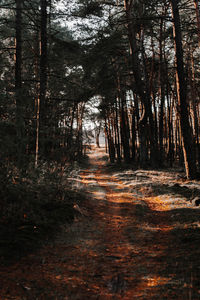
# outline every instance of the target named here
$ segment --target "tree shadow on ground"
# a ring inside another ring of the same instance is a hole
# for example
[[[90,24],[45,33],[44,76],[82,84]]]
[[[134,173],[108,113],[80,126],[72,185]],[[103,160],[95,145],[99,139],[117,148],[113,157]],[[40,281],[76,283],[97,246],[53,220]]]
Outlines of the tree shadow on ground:
[[[194,197],[199,196],[200,196],[200,190],[196,188],[189,188],[185,186],[181,186],[178,184],[167,184],[157,183],[153,183],[148,185],[152,193],[156,196],[167,194],[169,195],[180,196],[188,199],[188,200]]]
[[[146,207],[137,205],[136,215],[140,224],[136,225],[133,220],[132,226],[125,227],[124,231],[131,245],[136,247],[137,251],[133,257],[134,261],[135,274],[142,287],[142,282],[147,282],[146,293],[150,296],[141,299],[199,299],[200,290],[199,286],[200,278],[200,250],[199,246],[200,240],[200,212],[196,209],[183,208],[166,211],[154,211]],[[145,218],[141,217],[145,209]]]

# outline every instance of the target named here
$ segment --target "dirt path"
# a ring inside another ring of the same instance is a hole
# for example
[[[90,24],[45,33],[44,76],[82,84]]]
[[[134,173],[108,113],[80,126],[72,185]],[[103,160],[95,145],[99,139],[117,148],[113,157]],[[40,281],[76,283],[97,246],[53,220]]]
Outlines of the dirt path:
[[[88,202],[76,207],[80,215],[71,227],[66,226],[53,244],[44,247],[39,253],[30,255],[14,265],[0,272],[1,277],[2,293],[0,299],[59,299],[79,300],[92,299],[178,299],[183,300],[200,299],[200,249],[199,210],[187,205],[186,201],[178,199],[176,194],[163,192],[159,196],[147,182],[149,180],[142,178],[145,175],[138,172],[135,178],[131,172],[122,173],[106,173],[103,158],[103,152],[90,153],[91,168],[81,171],[77,184],[80,189],[87,190],[91,196]],[[166,182],[162,190],[166,189]]]

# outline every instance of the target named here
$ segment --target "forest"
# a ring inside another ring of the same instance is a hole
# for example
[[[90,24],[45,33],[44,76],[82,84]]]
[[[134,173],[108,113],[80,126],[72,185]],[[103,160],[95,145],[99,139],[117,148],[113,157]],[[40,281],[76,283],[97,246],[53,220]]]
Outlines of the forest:
[[[93,117],[100,121],[106,136],[111,162],[123,160],[143,167],[150,166],[155,167],[172,166],[177,163],[185,167],[186,176],[191,179],[197,177],[199,162],[199,67],[200,19],[198,1],[154,1],[142,1],[142,4],[137,1],[75,1],[19,1],[1,1],[1,129],[2,136],[1,151],[5,169],[13,163],[18,170],[27,169],[31,164],[36,167],[41,160],[59,160],[74,161],[83,154],[83,120],[86,114],[85,103],[95,97],[99,99],[99,114]]]
[[[145,178],[151,179],[151,189],[156,180],[160,187],[160,192],[154,189],[148,210],[141,205],[141,211],[136,213],[137,223],[141,224],[141,213],[147,217],[147,223],[151,223],[150,211],[152,208],[152,218],[163,219],[160,212],[165,210],[155,197],[164,194],[168,195],[168,190],[188,200],[197,199],[192,204],[199,206],[200,150],[200,4],[198,0],[34,0],[0,0],[0,156],[0,260],[3,268],[7,268],[31,253],[36,252],[45,244],[51,243],[58,233],[63,231],[63,226],[75,226],[85,218],[90,219],[88,213],[95,216],[95,206],[91,201],[92,193],[106,194],[106,199],[112,202],[117,188],[113,188],[113,195],[108,184],[118,186],[120,192],[120,180],[127,186],[128,177],[140,180],[148,189],[143,187],[144,197],[150,197],[148,184],[141,181]],[[25,297],[18,289],[14,298],[9,298],[7,288],[2,289],[2,299],[139,299],[155,299],[156,287],[151,280],[146,291],[152,286],[155,290],[149,298],[134,291],[129,293],[131,282],[124,272],[111,276],[108,286],[109,293],[99,294],[99,290],[92,294],[86,294],[86,289],[79,288],[82,294],[78,297],[73,290],[64,298],[64,292],[57,295],[46,292],[32,296],[28,295],[29,289],[24,284]],[[188,290],[186,294],[180,294],[180,290],[163,295],[160,299],[198,299],[200,291],[198,287],[193,288],[193,280],[199,280],[199,271],[191,271],[188,278],[189,282],[181,284]],[[183,214],[186,219],[176,222],[199,222],[198,208],[194,208],[193,216],[185,210]],[[91,192],[88,181],[90,176],[95,178],[96,190]],[[117,244],[121,238],[114,227],[109,227],[113,232],[113,238]],[[184,239],[195,240],[199,232],[189,232]],[[127,211],[135,211],[129,202],[129,191],[125,202]],[[198,255],[197,246],[190,250],[190,254]],[[160,245],[162,238],[159,236],[154,239]],[[112,249],[110,257],[119,257]],[[125,211],[122,210],[121,218],[126,219]],[[125,197],[125,190],[116,197]],[[171,235],[166,238],[166,243],[170,243]],[[100,135],[106,141],[101,145]],[[164,215],[164,220],[171,220],[169,216]],[[135,184],[134,191],[141,192]],[[160,230],[166,233],[164,224]],[[187,268],[191,268],[189,256]],[[101,206],[96,211],[101,215]],[[183,260],[185,253],[177,259]],[[164,280],[157,285],[167,284]],[[154,205],[161,208],[154,211]],[[100,298],[91,298],[98,294]],[[171,180],[169,185],[165,178]],[[5,269],[0,274],[5,274]],[[85,181],[86,187],[82,187]]]

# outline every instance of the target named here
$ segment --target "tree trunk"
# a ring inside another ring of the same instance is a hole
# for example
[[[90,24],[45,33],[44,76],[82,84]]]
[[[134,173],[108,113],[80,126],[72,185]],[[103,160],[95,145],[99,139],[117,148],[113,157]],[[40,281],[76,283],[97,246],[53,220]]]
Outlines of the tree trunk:
[[[36,92],[35,99],[35,108],[36,122],[35,149],[35,167],[36,169],[38,165],[39,153],[39,136],[40,118],[40,106],[39,87],[39,62],[40,50],[39,37],[39,33],[38,30],[35,36],[35,44],[34,48],[35,52],[35,63],[34,74],[37,82],[35,88]]]
[[[176,81],[178,101],[178,108],[180,119],[180,124],[182,145],[183,149],[184,159],[186,174],[187,178],[191,178],[191,179],[196,177],[196,160],[194,148],[194,140],[189,121],[189,117],[187,101],[186,82],[185,77],[185,73],[183,59],[182,39],[181,32],[179,10],[177,0],[171,0],[171,4],[173,19],[173,26],[175,51],[176,67]]]
[[[172,167],[174,159],[174,151],[173,134],[173,125],[172,118],[173,112],[172,114],[173,108],[173,107],[171,99],[169,95],[168,86],[167,87],[167,121],[168,139],[167,156],[170,166],[171,167]]]
[[[140,149],[139,134],[136,134],[136,132],[139,132],[139,122],[140,118],[139,113],[139,105],[137,95],[133,93],[134,104],[134,108],[135,112],[134,113],[136,118],[135,131],[135,152],[137,160],[138,162],[139,158],[139,152],[138,145]]]
[[[139,121],[138,127],[139,139],[139,158],[140,166],[143,168],[147,167],[148,163],[148,147],[147,143],[148,139],[147,137],[148,137],[147,119],[145,111],[144,111],[142,116],[141,117]]]
[[[164,71],[163,52],[163,45],[162,41],[163,37],[163,18],[161,19],[160,28],[159,46],[160,54],[159,52],[160,59],[159,64],[160,62],[159,70],[159,74],[160,92],[159,90],[160,98],[159,119],[159,162],[160,166],[162,166],[164,157],[162,156],[164,155],[163,150],[163,125],[164,109],[165,91],[165,80]]]
[[[116,140],[116,144],[117,160],[119,162],[121,162],[121,158],[120,143],[120,138],[119,129],[118,118],[119,120],[118,115],[118,109],[117,100],[116,98],[115,109],[115,126]]]
[[[129,137],[129,127],[127,123],[126,110],[125,96],[126,95],[122,94],[124,92],[121,92],[121,106],[120,121],[121,137],[122,145],[123,149],[124,159],[126,163],[130,162],[130,154]]]
[[[131,126],[132,136],[131,134],[132,138],[131,153],[132,154],[131,157],[134,162],[135,162],[136,154],[136,127],[135,116],[135,112],[133,109],[132,115],[132,119]]]
[[[110,124],[109,115],[107,119],[105,119],[105,130],[108,144],[108,148],[110,161],[112,163],[116,162],[115,161],[115,149],[113,140],[113,136],[111,135],[111,131]]]
[[[98,132],[95,133],[96,144],[97,148],[100,148],[100,144],[99,139],[100,133]]]
[[[17,149],[18,159],[18,166],[21,170],[21,168],[23,164],[23,158],[25,149],[24,134],[24,128],[23,107],[23,102],[22,95],[23,97],[22,88],[22,4],[21,0],[16,0],[16,16],[15,20],[16,24],[16,42],[15,63],[15,87],[16,109],[16,119],[17,139],[18,145]]]
[[[39,102],[40,106],[39,111],[40,134],[41,134],[40,138],[41,150],[44,154],[46,146],[45,136],[46,124],[46,113],[45,109],[46,103],[47,78],[47,0],[40,0],[41,9],[40,22],[41,37],[40,48],[40,85]]]

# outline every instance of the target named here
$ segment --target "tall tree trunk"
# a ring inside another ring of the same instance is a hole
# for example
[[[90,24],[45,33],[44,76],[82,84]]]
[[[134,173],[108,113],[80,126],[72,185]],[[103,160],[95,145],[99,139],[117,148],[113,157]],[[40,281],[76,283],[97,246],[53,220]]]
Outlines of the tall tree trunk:
[[[134,162],[135,162],[136,154],[136,127],[135,116],[135,112],[133,109],[132,113],[131,128],[132,143],[131,148],[131,157]]]
[[[158,125],[157,127],[158,121],[158,115],[157,111],[158,111],[156,103],[156,98],[155,83],[156,78],[155,77],[156,72],[155,69],[155,53],[153,39],[151,36],[151,40],[152,58],[151,69],[150,73],[149,88],[150,94],[152,99],[152,103],[154,112],[154,125],[155,123],[154,129],[155,133],[155,137],[156,145],[158,142]],[[153,31],[152,34],[153,36]]]
[[[171,0],[171,4],[173,19],[173,27],[175,47],[176,69],[176,81],[178,101],[178,107],[180,118],[180,122],[182,145],[183,149],[184,159],[186,174],[187,178],[191,178],[191,179],[196,177],[196,160],[194,148],[194,139],[190,125],[189,121],[189,117],[187,101],[187,95],[186,86],[185,73],[183,59],[182,39],[181,32],[179,10],[177,0]]]
[[[77,154],[79,159],[82,156],[83,152],[83,129],[82,131],[83,123],[83,116],[85,108],[85,103],[79,103],[77,109]]]
[[[130,162],[130,154],[129,137],[129,129],[128,122],[126,114],[126,103],[125,96],[123,92],[121,92],[121,100],[120,117],[120,121],[121,137],[122,145],[123,149],[124,159],[126,163]]]
[[[136,137],[135,144],[135,148],[136,146],[135,151],[136,153],[134,154],[138,155],[136,157],[138,162],[139,158],[140,140],[139,141],[140,137],[138,133],[137,135],[136,132],[139,132],[139,122],[140,118],[139,113],[139,105],[137,95],[133,93],[134,104],[134,108],[135,112],[134,113],[136,118],[135,131],[135,139]],[[139,144],[139,148],[138,150],[138,146]]]
[[[159,46],[160,54],[159,52],[160,58],[159,64],[160,62],[159,70],[159,75],[160,89],[159,93],[160,95],[160,99],[159,118],[159,159],[159,163],[161,167],[162,165],[164,156],[163,158],[163,125],[164,109],[165,91],[165,80],[164,71],[163,52],[163,41],[162,43],[163,37],[163,18],[161,19],[160,28]]]
[[[120,162],[121,160],[120,142],[119,126],[118,121],[119,123],[118,110],[118,102],[116,98],[115,109],[115,119],[116,135],[116,147],[117,157],[117,161]]]
[[[71,149],[73,142],[73,128],[75,116],[76,107],[76,103],[74,102],[73,106],[70,112],[71,114],[70,124],[67,138],[67,149],[70,150],[71,150]]]
[[[16,109],[16,121],[17,137],[18,145],[17,149],[18,157],[18,167],[21,168],[23,164],[23,159],[25,147],[24,136],[24,128],[23,107],[23,102],[22,95],[23,97],[22,88],[22,1],[20,0],[16,0],[16,16],[15,20],[16,24],[16,37],[15,44],[16,42],[15,59],[15,87]]]
[[[35,151],[35,167],[36,169],[38,165],[39,153],[39,137],[40,113],[40,106],[39,87],[39,64],[40,50],[39,35],[39,31],[37,30],[35,37],[35,47],[34,45],[35,51],[35,66],[34,73],[37,83],[36,81],[35,91],[36,89],[35,102],[35,108],[36,122],[36,126]]]
[[[39,117],[40,125],[40,132],[41,134],[40,139],[40,143],[42,148],[41,150],[44,154],[46,143],[45,139],[46,121],[46,113],[45,109],[46,103],[47,78],[47,20],[47,0],[40,0],[41,9],[41,13],[40,18],[41,18],[40,23],[41,36],[40,49],[40,87],[39,102],[40,106],[39,111],[40,119]]]
[[[113,139],[113,137],[111,133],[111,126],[109,116],[105,119],[105,131],[107,139],[108,144],[108,148],[109,154],[110,162],[113,163],[115,162],[115,149]]]
[[[170,97],[168,89],[168,84],[167,86],[167,121],[168,137],[168,141],[167,156],[170,166],[172,167],[174,159],[174,152],[173,135],[173,119],[172,117],[173,113],[173,108],[172,101]]]
[[[96,146],[98,148],[100,148],[100,140],[99,142],[100,131],[97,129],[95,132]]]

